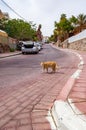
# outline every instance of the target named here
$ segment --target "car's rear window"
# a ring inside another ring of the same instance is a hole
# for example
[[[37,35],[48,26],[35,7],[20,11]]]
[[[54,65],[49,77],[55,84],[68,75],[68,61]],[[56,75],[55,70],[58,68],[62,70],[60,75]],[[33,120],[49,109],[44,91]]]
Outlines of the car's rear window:
[[[34,44],[28,44],[23,46],[26,48],[33,48]]]

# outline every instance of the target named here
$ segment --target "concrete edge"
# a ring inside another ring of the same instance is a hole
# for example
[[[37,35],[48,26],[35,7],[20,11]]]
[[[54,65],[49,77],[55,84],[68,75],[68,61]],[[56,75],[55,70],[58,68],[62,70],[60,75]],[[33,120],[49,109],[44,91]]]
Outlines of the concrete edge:
[[[75,79],[71,77],[70,77],[66,84],[64,86],[57,98],[57,100],[61,100],[66,101],[71,90],[73,85],[74,85],[75,81]]]
[[[83,115],[76,115],[78,114],[74,113],[74,109],[77,109],[75,110],[79,111],[75,106],[72,108],[69,102],[70,101],[66,101],[68,100],[66,99],[71,100],[73,99],[68,99],[68,96],[74,84],[76,79],[80,77],[79,76],[83,68],[84,63],[83,59],[80,54],[79,54],[76,52],[72,50],[67,50],[59,49],[63,51],[68,51],[75,54],[80,59],[80,63],[78,64],[78,68],[74,74],[70,77],[66,84],[63,88],[56,101],[55,100],[53,107],[52,105],[51,114],[53,119],[56,126],[57,130],[86,130],[86,117]],[[56,48],[58,47],[54,47],[52,44],[52,47]]]
[[[5,56],[0,56],[0,59],[13,56],[18,55],[22,54],[20,53],[22,52],[17,52],[17,53],[4,55]]]
[[[57,129],[58,130],[86,130],[86,123],[84,119],[84,117],[79,116],[75,114],[67,101],[57,100],[59,101],[55,101],[53,106],[52,109],[51,114],[52,112],[52,116],[56,125]],[[77,109],[76,107],[75,109]]]

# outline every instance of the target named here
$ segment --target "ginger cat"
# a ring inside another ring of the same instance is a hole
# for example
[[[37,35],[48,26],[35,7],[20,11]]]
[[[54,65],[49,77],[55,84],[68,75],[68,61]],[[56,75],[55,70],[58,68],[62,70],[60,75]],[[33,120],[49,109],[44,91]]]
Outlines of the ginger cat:
[[[58,66],[56,62],[54,61],[48,61],[44,62],[41,62],[41,65],[44,71],[45,69],[48,73],[48,69],[51,68],[52,70],[52,72],[56,72],[56,69],[58,69]]]

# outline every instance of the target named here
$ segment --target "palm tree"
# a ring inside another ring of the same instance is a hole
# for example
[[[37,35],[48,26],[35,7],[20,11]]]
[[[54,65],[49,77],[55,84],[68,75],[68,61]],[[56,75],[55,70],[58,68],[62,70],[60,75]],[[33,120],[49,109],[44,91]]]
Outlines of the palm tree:
[[[66,14],[61,14],[60,21],[64,19],[66,19]]]
[[[57,35],[57,40],[61,41],[62,40],[63,32],[62,27],[61,29],[60,23],[55,22],[55,23],[54,35]]]
[[[78,23],[78,20],[73,14],[69,20],[70,21],[72,26],[75,27],[76,27]]]
[[[83,25],[85,25],[86,23],[86,15],[82,14],[80,14],[77,16],[79,28],[80,33],[83,29]]]

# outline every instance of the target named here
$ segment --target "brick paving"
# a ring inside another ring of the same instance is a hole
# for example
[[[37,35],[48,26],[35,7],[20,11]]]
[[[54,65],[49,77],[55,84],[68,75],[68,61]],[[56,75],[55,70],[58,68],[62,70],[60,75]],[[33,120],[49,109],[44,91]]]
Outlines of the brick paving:
[[[76,109],[77,107],[79,111],[78,112],[75,108],[74,110],[77,115],[85,115],[86,117],[86,52],[79,52],[81,55],[83,59],[84,63],[82,71],[80,74],[79,78],[76,79],[75,82],[74,86],[73,86],[68,98],[72,99],[72,102],[70,104],[73,108],[73,103],[76,107]]]
[[[28,82],[27,80],[27,83],[19,84],[19,86],[11,88],[12,87],[6,88],[0,88],[0,130],[51,130],[50,122],[47,120],[52,118],[51,115],[50,111],[53,105],[54,101],[58,99],[58,97],[61,93],[66,83],[71,75],[75,72],[77,68],[78,60],[75,60],[75,62],[69,65],[72,65],[69,67],[62,67],[57,73],[53,74],[41,73],[40,76],[35,78],[34,81]],[[73,99],[71,100],[73,101],[69,102],[72,108],[74,108],[73,104],[77,107],[79,111],[77,111],[77,109],[73,109],[75,113],[77,116],[86,115],[86,52],[78,52],[82,57],[84,61],[84,65],[81,73],[80,74],[79,78],[76,79],[72,88],[70,92],[71,93],[65,93],[65,95],[63,94],[63,99],[64,101],[64,96],[68,97],[68,99]],[[52,130],[57,130],[54,128],[52,128]]]
[[[73,69],[73,66],[76,63],[72,64],[70,68],[63,68],[56,73],[54,74],[41,73],[39,78],[37,76],[33,83],[26,82],[28,83],[24,86],[25,85],[21,85],[21,87],[18,86],[18,88],[12,88],[6,89],[8,88],[0,88],[0,130],[51,130],[51,127],[47,118],[51,118],[51,114],[49,112],[53,104],[61,90],[64,85],[68,79],[70,75],[74,72],[76,68],[74,67]],[[54,128],[53,130],[55,130]]]

